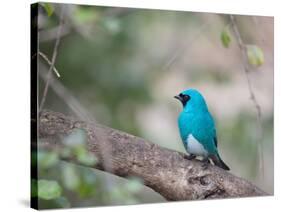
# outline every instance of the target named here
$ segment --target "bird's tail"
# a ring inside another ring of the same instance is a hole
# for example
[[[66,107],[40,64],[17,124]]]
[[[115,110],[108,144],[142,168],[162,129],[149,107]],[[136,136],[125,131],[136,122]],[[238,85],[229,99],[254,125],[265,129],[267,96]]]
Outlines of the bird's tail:
[[[230,170],[230,169],[223,161],[218,154],[214,155],[213,155],[209,158],[211,158],[215,165],[221,168],[226,170]]]

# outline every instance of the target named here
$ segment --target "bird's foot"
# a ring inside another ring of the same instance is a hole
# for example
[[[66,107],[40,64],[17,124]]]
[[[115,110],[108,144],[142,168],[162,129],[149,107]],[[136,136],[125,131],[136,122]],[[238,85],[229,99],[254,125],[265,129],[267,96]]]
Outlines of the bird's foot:
[[[204,158],[202,161],[202,165],[201,166],[203,170],[206,170],[208,167],[210,163],[210,160],[208,158]]]
[[[188,155],[184,155],[184,158],[188,160],[192,160],[196,158],[196,155],[192,154]]]

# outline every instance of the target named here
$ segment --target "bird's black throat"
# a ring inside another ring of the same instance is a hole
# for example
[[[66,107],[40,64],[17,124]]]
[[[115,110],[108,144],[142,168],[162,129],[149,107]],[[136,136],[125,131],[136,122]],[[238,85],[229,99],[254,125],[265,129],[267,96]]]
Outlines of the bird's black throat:
[[[185,94],[180,93],[180,94],[175,96],[173,97],[177,99],[183,104],[183,108],[185,106],[190,99],[190,96]]]

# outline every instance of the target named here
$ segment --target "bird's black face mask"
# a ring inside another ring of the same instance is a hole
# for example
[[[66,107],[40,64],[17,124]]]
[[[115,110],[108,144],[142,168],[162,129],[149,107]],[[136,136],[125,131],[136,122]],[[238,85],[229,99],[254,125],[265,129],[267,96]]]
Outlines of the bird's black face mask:
[[[181,100],[181,102],[183,105],[184,107],[190,99],[190,96],[185,94],[180,93],[179,95],[174,96],[174,98],[178,99],[180,102]]]

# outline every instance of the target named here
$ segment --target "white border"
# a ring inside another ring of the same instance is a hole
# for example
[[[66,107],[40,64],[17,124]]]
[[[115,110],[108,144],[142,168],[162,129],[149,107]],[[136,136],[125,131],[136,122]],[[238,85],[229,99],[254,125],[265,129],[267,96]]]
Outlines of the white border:
[[[35,2],[24,0],[12,1],[6,0],[1,3],[0,22],[1,20],[1,64],[0,68],[1,72],[1,80],[0,84],[1,98],[0,122],[1,154],[0,152],[1,172],[0,188],[1,196],[0,211],[27,211],[31,210],[26,205],[29,193],[29,134],[30,130],[29,119],[30,113],[29,94],[30,90],[29,51],[30,38],[29,27],[29,11],[30,3]],[[261,1],[255,0],[192,0],[179,1],[175,0],[138,0],[91,0],[71,0],[65,1],[59,0],[55,2],[68,3],[73,3],[97,5],[120,6],[161,9],[211,12],[256,15],[275,16],[275,58],[279,58],[279,60],[275,60],[275,104],[275,129],[280,128],[280,112],[281,104],[278,96],[280,81],[280,44],[278,38],[280,38],[280,7],[277,0],[265,0]],[[281,178],[280,171],[280,143],[281,139],[280,134],[280,130],[275,130],[275,197],[250,198],[206,201],[199,201],[129,206],[94,208],[95,211],[106,211],[125,212],[150,210],[173,211],[199,211],[203,210],[210,211],[256,211],[263,210],[277,211],[280,204],[280,191],[281,187],[280,182]],[[92,211],[93,207],[86,209],[75,209],[75,211]]]
[[[210,2],[210,0],[173,0],[175,1],[169,0],[164,1],[156,0],[151,1],[147,0],[140,0],[138,1],[126,0],[68,0],[68,1],[58,0],[59,3],[64,2],[76,4],[96,5],[113,6],[129,7],[140,8],[163,9],[172,10],[182,10],[189,11],[208,12],[221,13],[236,14],[259,15],[272,16],[272,8],[269,4],[270,1],[255,1],[247,0],[249,1],[241,0],[230,1],[222,0],[218,0]],[[47,0],[44,2],[55,2]]]

